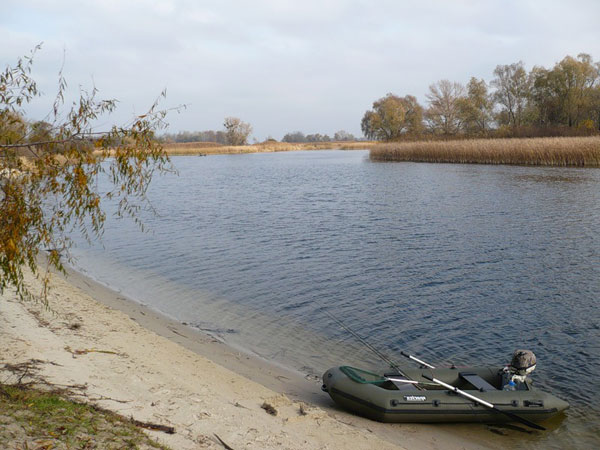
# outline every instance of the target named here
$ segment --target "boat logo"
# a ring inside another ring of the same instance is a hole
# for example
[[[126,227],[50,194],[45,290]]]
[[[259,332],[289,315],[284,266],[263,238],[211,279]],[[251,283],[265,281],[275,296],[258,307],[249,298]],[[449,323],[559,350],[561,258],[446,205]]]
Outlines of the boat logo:
[[[404,400],[410,402],[424,402],[427,400],[426,396],[422,396],[411,395],[407,396],[404,396]]]

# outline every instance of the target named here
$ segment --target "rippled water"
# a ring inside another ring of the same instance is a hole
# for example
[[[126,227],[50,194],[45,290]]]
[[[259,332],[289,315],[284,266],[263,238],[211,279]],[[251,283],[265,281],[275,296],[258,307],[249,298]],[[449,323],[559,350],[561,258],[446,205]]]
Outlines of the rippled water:
[[[530,348],[538,355],[537,385],[569,401],[573,407],[552,433],[525,441],[529,447],[600,446],[600,382],[600,314],[597,307],[600,288],[600,170],[553,168],[370,162],[366,151],[315,151],[307,152],[172,158],[180,176],[157,177],[148,194],[158,215],[143,214],[150,232],[143,234],[131,222],[108,219],[102,245],[75,249],[78,267],[99,280],[179,320],[220,335],[229,342],[308,373],[321,374],[327,367],[347,363],[365,367],[380,363],[322,311],[327,309],[389,356],[405,350],[437,364],[499,364],[507,361],[515,348]]]

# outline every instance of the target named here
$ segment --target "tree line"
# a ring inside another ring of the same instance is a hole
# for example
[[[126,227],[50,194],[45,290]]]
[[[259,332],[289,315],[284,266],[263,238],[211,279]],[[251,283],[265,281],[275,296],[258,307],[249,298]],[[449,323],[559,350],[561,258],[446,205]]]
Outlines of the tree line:
[[[167,133],[160,136],[160,140],[165,143],[209,142],[215,142],[224,145],[247,145],[252,128],[249,124],[234,117],[227,117],[224,124],[225,130],[185,131],[171,134]],[[352,134],[344,130],[339,130],[334,134],[333,138],[326,134],[315,133],[313,134],[306,134],[300,131],[289,132],[284,135],[281,142],[293,143],[330,142],[350,141],[354,141],[358,139]],[[266,141],[276,141],[276,139],[269,137]]]
[[[371,109],[364,113],[360,127],[368,139],[388,141],[406,138],[417,138],[425,135],[446,137],[463,136],[546,136],[591,134],[600,132],[600,62],[594,62],[590,55],[582,53],[575,57],[567,56],[550,69],[538,66],[527,72],[522,61],[506,65],[498,65],[493,72],[494,77],[490,82],[472,77],[466,86],[445,79],[430,85],[427,95],[428,107],[422,107],[414,96],[408,95],[401,97],[390,93],[374,102]]]
[[[185,131],[174,134],[167,133],[160,136],[160,140],[165,143],[208,142],[215,142],[224,145],[247,145],[249,137],[252,132],[252,126],[248,123],[236,117],[225,117],[223,125],[225,130],[215,130],[197,131],[193,132]]]
[[[319,133],[311,134],[304,134],[303,132],[299,131],[290,132],[286,133],[282,139],[282,142],[295,143],[313,142],[352,141],[356,140],[355,136],[348,132],[344,130],[339,130],[334,134],[333,138],[326,134],[323,135]]]

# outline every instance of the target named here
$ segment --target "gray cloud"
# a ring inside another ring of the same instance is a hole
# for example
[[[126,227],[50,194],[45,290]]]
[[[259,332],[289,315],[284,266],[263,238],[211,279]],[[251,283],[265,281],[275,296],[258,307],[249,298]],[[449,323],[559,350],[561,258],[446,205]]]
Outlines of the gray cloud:
[[[428,85],[444,77],[465,83],[472,75],[490,80],[494,66],[523,60],[530,68],[533,64],[550,66],[566,55],[584,51],[600,58],[597,19],[600,15],[600,2],[583,0],[570,2],[548,1],[386,1],[270,0],[240,1],[142,0],[132,1],[104,0],[100,2],[4,0],[0,26],[0,59],[8,65],[43,40],[45,49],[37,55],[35,71],[44,91],[52,94],[65,49],[65,73],[72,86],[96,84],[104,96],[120,98],[122,111],[114,119],[120,120],[147,107],[163,88],[169,89],[166,105],[191,104],[187,110],[170,118],[172,131],[221,128],[223,117],[234,114],[253,124],[257,139],[270,135],[280,138],[285,132],[295,130],[332,133],[342,128],[359,135],[360,118],[373,101],[389,92],[415,95],[423,101]],[[41,114],[48,105],[38,101],[32,108],[32,114]]]

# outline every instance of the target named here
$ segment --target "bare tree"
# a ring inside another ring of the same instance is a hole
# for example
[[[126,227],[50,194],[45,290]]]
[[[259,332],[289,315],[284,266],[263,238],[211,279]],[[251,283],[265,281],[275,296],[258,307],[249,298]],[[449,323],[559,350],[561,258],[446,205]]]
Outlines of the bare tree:
[[[443,80],[429,86],[429,92],[426,96],[429,101],[429,107],[425,113],[425,118],[431,131],[445,135],[455,135],[460,131],[462,123],[461,112],[461,100],[465,95],[465,89],[460,83]]]
[[[354,141],[355,139],[354,135],[344,130],[338,130],[334,135],[334,141]]]
[[[236,146],[241,145],[246,145],[249,137],[252,131],[251,125],[245,122],[238,118],[234,117],[227,117],[224,121],[224,126],[226,130],[227,142],[230,145]]]

